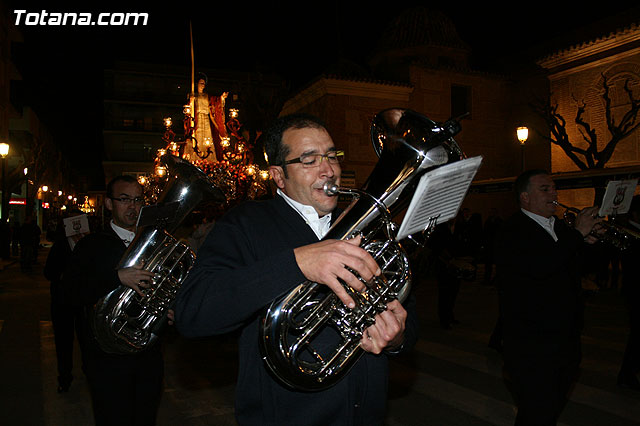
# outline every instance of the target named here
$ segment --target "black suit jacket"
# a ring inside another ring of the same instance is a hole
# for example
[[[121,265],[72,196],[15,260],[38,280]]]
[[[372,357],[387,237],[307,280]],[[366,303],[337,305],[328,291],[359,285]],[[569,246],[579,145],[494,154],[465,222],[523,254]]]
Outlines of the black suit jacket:
[[[104,230],[86,236],[77,242],[63,276],[63,284],[66,296],[70,303],[79,306],[92,305],[111,291],[121,285],[117,272],[116,267],[127,247],[108,223]]]
[[[626,298],[636,310],[640,304],[640,240],[636,240],[625,250],[621,251],[620,255],[623,274],[622,275],[622,286],[621,290],[622,296]],[[637,232],[640,231],[632,225],[628,224],[629,228]]]
[[[236,391],[236,416],[240,425],[364,425],[369,426],[382,424],[385,411],[388,367],[386,355],[364,354],[344,378],[331,388],[318,392],[299,392],[285,387],[273,378],[262,359],[259,343],[260,314],[277,297],[289,291],[306,280],[296,262],[293,249],[318,241],[317,237],[299,214],[278,196],[272,200],[245,203],[231,210],[216,223],[198,252],[196,263],[179,291],[176,306],[176,326],[181,333],[191,337],[206,336],[223,333],[240,328],[238,381]],[[405,346],[410,349],[417,337],[417,322],[413,306],[407,308],[408,314],[405,335]]]
[[[97,301],[121,285],[116,268],[127,247],[108,223],[104,230],[88,235],[77,242],[64,272],[62,281],[65,298],[70,304],[81,307],[81,317],[79,327],[79,341],[82,348],[83,357],[87,359],[98,358],[119,358],[125,362],[149,356],[158,357],[161,353],[160,344],[153,345],[148,349],[136,354],[129,355],[109,354],[101,350],[94,336],[90,323],[94,314],[93,307]]]
[[[555,220],[555,231],[558,238],[557,243],[540,225],[520,211],[509,219],[496,237],[494,255],[497,268],[496,282],[501,290],[500,301],[501,314],[504,326],[504,342],[558,342],[568,339],[578,338],[582,327],[583,304],[578,260],[580,248],[583,244],[583,237],[577,230],[567,227],[562,220]]]

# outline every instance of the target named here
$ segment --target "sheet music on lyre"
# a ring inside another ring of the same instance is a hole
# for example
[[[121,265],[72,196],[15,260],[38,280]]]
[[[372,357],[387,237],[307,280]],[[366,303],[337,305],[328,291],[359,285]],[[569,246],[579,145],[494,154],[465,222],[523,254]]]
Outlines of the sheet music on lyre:
[[[396,239],[400,240],[411,234],[425,230],[432,220],[437,218],[437,223],[444,223],[456,216],[471,183],[482,161],[482,156],[477,156],[452,163],[433,170],[422,176],[418,185],[397,235]]]
[[[628,179],[630,180],[610,181],[608,182],[598,215],[601,217],[614,214],[625,214],[629,211],[636,187],[638,183],[638,179]]]

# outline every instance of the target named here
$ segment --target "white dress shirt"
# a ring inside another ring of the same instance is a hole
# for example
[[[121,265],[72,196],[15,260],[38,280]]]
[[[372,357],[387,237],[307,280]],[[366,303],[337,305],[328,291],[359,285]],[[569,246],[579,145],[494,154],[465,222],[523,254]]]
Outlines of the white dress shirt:
[[[111,220],[110,224],[112,228],[118,236],[125,244],[128,248],[129,245],[132,241],[135,236],[135,233],[121,227],[117,225]]]
[[[555,216],[551,216],[550,218],[546,218],[542,216],[536,214],[524,209],[520,209],[523,213],[532,219],[542,227],[546,231],[551,235],[555,242],[558,238],[554,230]]]
[[[302,204],[290,198],[279,189],[276,191],[293,209],[297,211],[314,232],[319,239],[322,239],[329,229],[331,225],[331,213],[320,218],[314,207]]]

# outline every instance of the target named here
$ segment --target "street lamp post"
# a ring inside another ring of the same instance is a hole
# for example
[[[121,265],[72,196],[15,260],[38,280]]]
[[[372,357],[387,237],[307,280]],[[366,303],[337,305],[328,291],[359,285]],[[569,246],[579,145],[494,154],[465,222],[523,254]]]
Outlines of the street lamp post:
[[[9,236],[8,222],[8,214],[7,210],[8,206],[7,197],[6,158],[9,152],[9,145],[6,143],[0,143],[0,154],[2,165],[2,196],[0,200],[1,204],[0,229],[1,236],[0,255],[1,259],[8,259],[11,253],[10,248],[10,238],[4,238]]]
[[[29,202],[29,184],[28,173],[28,169],[26,166],[23,170],[23,171],[25,178],[25,219],[29,214],[30,212],[29,207],[30,203]]]
[[[7,220],[7,206],[8,206],[6,194],[7,190],[6,173],[6,158],[8,155],[10,146],[6,143],[0,143],[0,156],[2,159],[2,184],[1,215],[1,219],[5,221]]]
[[[519,140],[521,147],[521,167],[523,173],[525,169],[525,142],[527,141],[528,137],[528,128],[526,127],[518,127],[516,130],[518,140]]]

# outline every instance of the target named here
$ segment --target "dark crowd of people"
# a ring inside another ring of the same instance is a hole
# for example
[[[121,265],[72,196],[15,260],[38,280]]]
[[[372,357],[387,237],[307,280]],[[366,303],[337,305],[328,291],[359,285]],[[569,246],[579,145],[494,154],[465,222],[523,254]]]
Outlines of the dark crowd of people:
[[[360,236],[350,240],[322,240],[341,211],[335,198],[321,190],[327,181],[340,183],[342,154],[321,121],[310,115],[292,115],[279,118],[264,136],[270,173],[278,192],[272,199],[246,202],[220,216],[204,211],[192,215],[176,233],[179,240],[189,243],[197,255],[195,265],[182,285],[167,318],[183,336],[191,338],[238,332],[239,367],[236,391],[236,417],[240,425],[382,425],[385,413],[389,358],[410,351],[419,337],[415,297],[412,293],[404,302],[392,301],[364,331],[359,344],[363,354],[334,386],[313,392],[301,391],[278,379],[263,361],[263,350],[257,337],[264,307],[305,280],[321,283],[348,308],[354,307],[353,293],[345,290],[344,283],[356,293],[365,287],[359,277],[368,280],[382,273],[370,253],[359,246]],[[589,260],[593,253],[602,249],[592,231],[601,229],[596,207],[582,209],[572,227],[555,217],[557,192],[549,174],[541,169],[523,173],[514,183],[519,209],[508,219],[493,207],[483,222],[481,215],[463,207],[455,220],[437,225],[417,263],[419,274],[432,276],[437,284],[439,325],[446,330],[459,323],[453,311],[460,286],[464,281],[497,287],[500,307],[489,345],[503,355],[506,382],[518,407],[515,425],[555,425],[579,371],[581,356],[580,340],[585,296],[581,282],[585,274],[593,272],[602,288],[616,287],[617,276],[623,277],[621,291],[629,307],[630,328],[629,339],[617,383],[639,391],[638,317],[639,292],[637,266],[639,242],[622,252],[603,257],[603,262],[619,261],[620,269],[606,265],[606,270],[616,271],[609,281]],[[80,345],[82,370],[89,382],[96,425],[154,425],[163,387],[162,341],[141,351],[114,353],[99,343],[103,337],[95,326],[95,303],[122,285],[143,296],[155,277],[140,264],[123,268],[118,263],[136,235],[136,223],[144,202],[142,186],[133,178],[121,175],[108,183],[105,205],[112,217],[103,228],[92,228],[88,235],[57,233],[45,266],[45,276],[51,283],[51,311],[58,361],[58,392],[66,392],[72,384],[72,358],[74,334]],[[19,230],[28,260],[37,256],[34,222],[26,222]],[[640,204],[636,196],[625,221],[629,227],[640,227]],[[331,343],[337,338],[329,329],[320,339]]]
[[[41,244],[41,230],[32,215],[28,215],[22,224],[16,221],[11,224],[5,220],[0,220],[0,258],[7,261],[13,257],[19,257],[22,272],[31,272],[33,265],[37,263]]]
[[[467,208],[462,208],[455,220],[437,225],[426,242],[427,249],[423,254],[418,266],[421,275],[434,276],[437,285],[438,297],[438,319],[442,329],[449,329],[460,322],[454,316],[455,302],[462,282],[475,282],[479,280],[485,285],[490,285],[494,284],[493,245],[493,240],[503,220],[495,208],[490,209],[487,219],[483,223],[482,215]],[[482,273],[480,277],[478,270]]]

